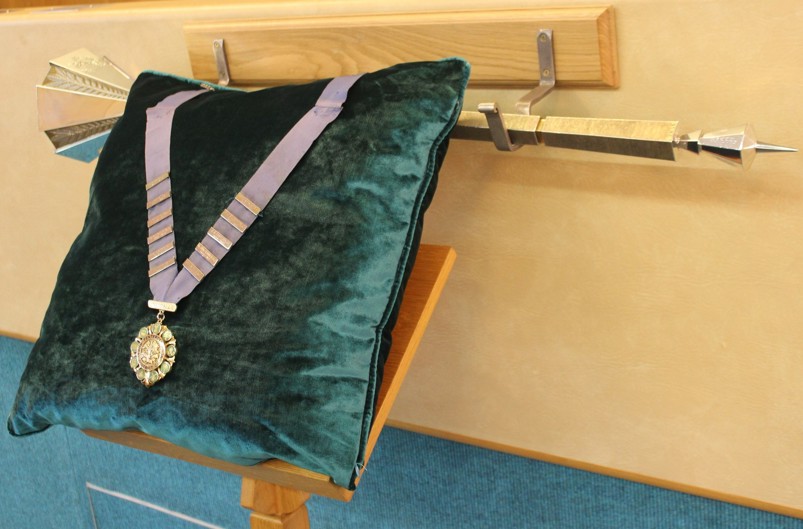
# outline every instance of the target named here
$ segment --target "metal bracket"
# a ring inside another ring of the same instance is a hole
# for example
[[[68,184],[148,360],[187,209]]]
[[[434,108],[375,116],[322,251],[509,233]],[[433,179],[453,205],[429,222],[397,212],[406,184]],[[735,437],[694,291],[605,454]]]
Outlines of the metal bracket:
[[[215,39],[212,46],[218,75],[218,84],[222,86],[228,86],[231,80],[225,48],[224,39]]]
[[[537,36],[537,49],[539,58],[540,78],[539,85],[522,97],[516,104],[517,114],[531,115],[532,107],[555,88],[555,72],[552,29],[541,29]],[[478,104],[478,111],[485,115],[492,139],[497,149],[503,151],[514,151],[521,146],[511,142],[501,114],[496,102]]]
[[[530,115],[532,106],[543,98],[554,89],[556,81],[555,74],[552,29],[541,29],[537,37],[537,46],[539,59],[540,77],[539,85],[522,97],[516,104],[516,111],[521,114]]]
[[[499,111],[497,104],[494,102],[489,103],[482,103],[478,105],[478,111],[485,116],[493,143],[498,150],[510,152],[516,150],[522,146],[522,144],[516,144],[512,143],[502,115]]]

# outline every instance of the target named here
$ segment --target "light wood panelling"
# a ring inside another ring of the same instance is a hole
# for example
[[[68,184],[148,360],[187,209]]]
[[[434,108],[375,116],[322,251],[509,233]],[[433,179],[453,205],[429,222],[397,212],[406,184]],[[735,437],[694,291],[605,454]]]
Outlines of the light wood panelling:
[[[0,10],[5,9],[14,9],[39,7],[50,8],[58,8],[58,6],[66,6],[84,4],[84,0],[2,0],[0,3]],[[101,4],[105,3],[120,2],[125,0],[95,0],[92,2]]]
[[[224,38],[232,81],[236,84],[271,85],[305,81],[377,70],[397,63],[462,56],[472,64],[471,86],[532,86],[537,85],[540,71],[536,47],[536,36],[541,28],[553,29],[556,80],[559,84],[614,87],[618,85],[614,15],[611,7],[570,7],[564,8],[468,11],[460,12],[327,17],[310,17],[268,20],[207,21],[185,25],[186,39],[195,78],[216,80],[218,76],[212,51],[212,40]]]

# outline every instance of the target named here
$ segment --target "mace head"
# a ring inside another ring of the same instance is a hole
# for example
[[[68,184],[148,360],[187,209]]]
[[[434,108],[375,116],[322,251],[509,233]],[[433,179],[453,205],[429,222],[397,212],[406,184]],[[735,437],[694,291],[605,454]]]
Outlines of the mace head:
[[[754,129],[751,125],[743,125],[743,126],[709,132],[697,131],[682,135],[676,138],[675,143],[676,147],[688,150],[695,153],[706,152],[711,153],[721,160],[744,167],[746,169],[750,167],[757,153],[766,152],[796,152],[797,149],[764,143],[757,140]]]

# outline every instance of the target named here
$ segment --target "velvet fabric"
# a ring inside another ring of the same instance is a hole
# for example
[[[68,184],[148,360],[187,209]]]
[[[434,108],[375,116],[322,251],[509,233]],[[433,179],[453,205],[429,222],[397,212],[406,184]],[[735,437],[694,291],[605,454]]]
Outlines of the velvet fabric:
[[[351,90],[340,117],[325,130],[245,236],[165,322],[179,340],[176,364],[164,381],[146,389],[128,367],[129,345],[140,328],[154,321],[154,312],[145,306],[148,299],[144,157],[145,110],[174,92],[198,88],[196,82],[150,72],[142,74],[133,85],[123,118],[116,124],[101,154],[92,183],[85,225],[62,265],[40,335],[30,355],[7,426],[13,435],[31,434],[59,424],[85,429],[116,430],[137,429],[209,456],[245,465],[276,458],[331,476],[336,484],[351,487],[362,463],[382,371],[405,282],[413,264],[425,210],[434,192],[438,167],[446,151],[448,135],[458,117],[469,68],[460,58],[434,62],[404,64],[363,76]],[[293,124],[312,107],[327,81],[250,92],[214,90],[182,105],[174,117],[171,152],[174,221],[179,264],[186,258],[223,209]]]

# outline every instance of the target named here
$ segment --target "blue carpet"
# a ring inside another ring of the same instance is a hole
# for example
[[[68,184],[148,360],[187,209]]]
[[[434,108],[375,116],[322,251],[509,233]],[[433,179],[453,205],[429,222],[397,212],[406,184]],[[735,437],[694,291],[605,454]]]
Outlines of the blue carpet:
[[[567,529],[803,529],[803,521],[746,508],[389,428],[384,431],[353,501],[348,504],[317,497],[308,501],[312,529],[472,529],[476,528]],[[248,513],[239,506],[240,479],[235,476],[92,439],[74,430],[60,427],[18,440],[0,428],[0,529],[125,529],[129,528],[170,529],[214,528],[247,529]],[[30,347],[28,343],[0,337],[0,410],[8,411]]]

